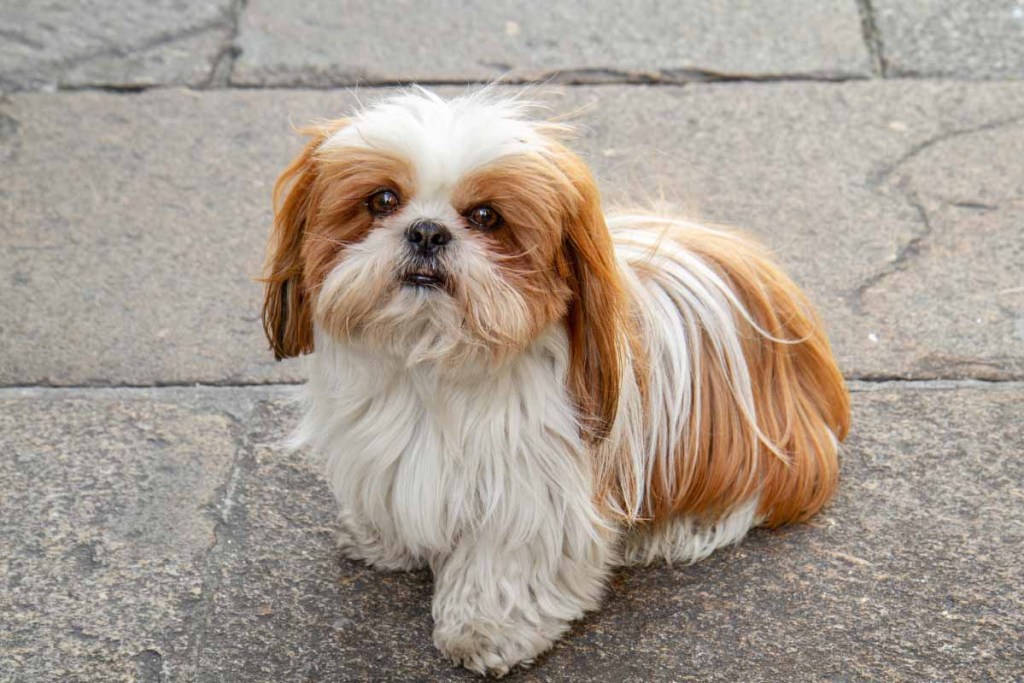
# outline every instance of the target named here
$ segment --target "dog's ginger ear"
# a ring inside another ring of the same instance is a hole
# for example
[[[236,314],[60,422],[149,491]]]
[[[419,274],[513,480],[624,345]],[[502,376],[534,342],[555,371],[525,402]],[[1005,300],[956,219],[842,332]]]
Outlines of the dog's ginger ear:
[[[584,419],[584,425],[596,438],[608,435],[617,412],[623,371],[628,367],[627,357],[633,337],[632,322],[622,279],[614,254],[613,242],[606,224],[596,183],[586,165],[570,151],[557,146],[556,162],[573,190],[568,196],[562,257],[558,267],[573,292],[567,315],[567,328],[570,345],[570,386]]]
[[[315,208],[313,198],[317,175],[316,151],[327,136],[345,123],[339,121],[328,125],[302,130],[304,134],[311,135],[312,139],[279,177],[272,192],[275,214],[273,230],[269,241],[264,272],[265,294],[262,315],[264,331],[277,360],[300,355],[313,351],[313,334],[311,304],[303,279],[304,263],[302,249],[308,221]]]

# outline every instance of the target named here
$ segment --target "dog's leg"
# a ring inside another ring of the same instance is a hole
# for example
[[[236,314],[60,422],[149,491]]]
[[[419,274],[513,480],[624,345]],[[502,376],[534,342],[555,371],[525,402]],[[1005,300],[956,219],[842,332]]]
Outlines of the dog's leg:
[[[550,647],[575,619],[598,606],[609,567],[608,541],[600,537],[601,530],[587,529],[553,518],[550,527],[539,530],[529,540],[519,541],[502,534],[503,529],[486,526],[463,539],[450,556],[433,564],[435,575],[435,592],[433,601],[434,641],[440,651],[457,663],[479,674],[502,676],[517,664],[527,664]]]
[[[352,511],[342,508],[338,516],[339,528],[337,535],[337,544],[343,555],[349,559],[364,562],[378,570],[387,571],[408,571],[425,567],[427,562],[410,552],[395,539],[390,540],[366,521]]]
[[[757,499],[756,497],[713,522],[704,521],[684,516],[679,516],[656,525],[637,525],[623,534],[620,560],[623,565],[649,565],[656,562],[691,564],[702,560],[719,548],[740,542],[750,529],[760,524],[764,519],[757,514]]]

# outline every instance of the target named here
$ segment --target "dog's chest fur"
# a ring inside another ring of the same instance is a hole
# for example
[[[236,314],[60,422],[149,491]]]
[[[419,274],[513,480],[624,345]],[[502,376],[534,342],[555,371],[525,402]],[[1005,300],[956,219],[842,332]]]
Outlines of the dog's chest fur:
[[[428,363],[409,368],[383,355],[360,350],[319,337],[304,395],[307,410],[295,438],[326,458],[329,481],[342,509],[368,522],[386,545],[401,545],[411,554],[426,559],[449,553],[462,535],[484,531],[501,534],[506,542],[527,539],[565,518],[567,507],[592,509],[591,482],[573,409],[564,384],[567,355],[564,333],[552,332],[498,369],[466,367],[441,369]]]

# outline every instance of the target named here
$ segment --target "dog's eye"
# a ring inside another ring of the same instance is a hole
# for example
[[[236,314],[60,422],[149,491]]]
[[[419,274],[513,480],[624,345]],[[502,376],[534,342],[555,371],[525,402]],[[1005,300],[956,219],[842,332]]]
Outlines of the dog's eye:
[[[376,192],[368,199],[366,203],[371,213],[378,217],[392,213],[399,208],[400,200],[396,192],[389,189],[384,189]]]
[[[488,231],[497,229],[502,223],[502,218],[499,213],[490,206],[482,205],[471,210],[467,215],[467,219],[472,226],[478,229]]]

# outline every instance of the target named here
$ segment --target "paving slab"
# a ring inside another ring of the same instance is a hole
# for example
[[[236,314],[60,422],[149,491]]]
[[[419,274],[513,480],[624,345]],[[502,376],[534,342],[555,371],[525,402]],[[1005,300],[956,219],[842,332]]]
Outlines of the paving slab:
[[[582,129],[575,145],[594,167],[611,206],[667,199],[686,214],[746,228],[766,241],[822,310],[843,368],[849,377],[1024,379],[1024,165],[1024,84],[868,81],[847,83],[725,84],[677,87],[612,86],[538,90],[556,113],[573,112]],[[270,216],[270,192],[274,179],[302,143],[288,126],[345,113],[356,99],[373,100],[381,91],[157,91],[131,96],[94,93],[13,96],[0,104],[0,346],[0,385],[243,383],[298,380],[302,370],[296,363],[273,364],[259,325],[260,287],[257,283]]]
[[[0,376],[6,384],[77,384],[244,383],[291,377],[267,355],[259,321],[261,258],[271,219],[270,194],[276,171],[289,160],[294,136],[287,127],[291,113],[285,100],[243,97],[239,108],[236,95],[178,91],[132,96],[85,94],[15,98],[13,107],[0,107],[7,134],[0,157],[0,200],[3,207],[1,291],[11,297],[0,318],[6,353],[0,355]],[[267,138],[261,116],[272,118],[279,134]]]
[[[479,680],[445,662],[430,645],[430,577],[426,572],[382,574],[340,557],[333,544],[333,502],[306,453],[287,454],[275,445],[297,419],[279,390],[254,389],[6,390],[0,393],[1,558],[8,591],[0,594],[0,680],[150,681]],[[1024,660],[1024,573],[1018,558],[1024,535],[1024,433],[1018,427],[1024,407],[1024,384],[932,383],[855,384],[853,433],[845,450],[839,498],[810,524],[774,531],[755,531],[745,542],[693,566],[640,568],[617,573],[603,610],[589,616],[532,669],[509,676],[511,681],[1017,680]]]
[[[174,395],[149,392],[36,393],[12,390],[0,392],[0,603],[0,681],[134,681],[185,680],[181,670],[191,662],[196,636],[193,627],[203,594],[206,557],[216,543],[220,508],[243,434],[226,401],[211,406],[200,394]]]
[[[241,51],[231,81],[247,85],[348,85],[383,82],[489,80],[503,75],[515,80],[555,79],[576,82],[596,82],[621,79],[683,81],[725,77],[764,78],[787,76],[833,79],[871,76],[871,67],[855,2],[842,0],[719,0],[715,2],[642,0],[596,4],[573,0],[525,5],[509,0],[469,4],[452,0],[358,2],[326,0],[284,4],[270,0],[250,0],[242,16],[237,44]]]
[[[202,85],[209,80],[218,57],[227,49],[234,28],[235,0],[204,0],[200,2],[182,2],[175,0],[122,0],[116,3],[93,0],[58,0],[43,3],[36,0],[4,0],[0,9],[0,90],[44,89],[90,86],[136,87],[167,84]]]
[[[808,290],[824,316],[843,369],[849,377],[1024,379],[1024,164],[1024,90],[1016,84],[977,85],[905,81],[833,85],[711,86],[678,90],[657,88],[644,97],[626,88],[587,93],[576,102],[587,108],[585,147],[612,204],[664,196],[686,212],[750,230],[774,248],[797,282]]]
[[[966,2],[955,0],[870,0],[887,76],[914,77],[946,77],[970,79],[1024,79],[1024,3],[1019,0],[973,0]]]

